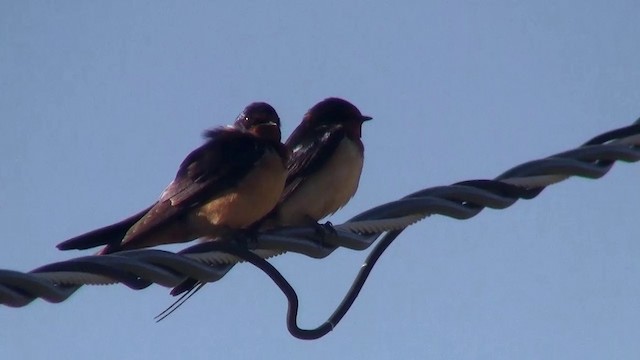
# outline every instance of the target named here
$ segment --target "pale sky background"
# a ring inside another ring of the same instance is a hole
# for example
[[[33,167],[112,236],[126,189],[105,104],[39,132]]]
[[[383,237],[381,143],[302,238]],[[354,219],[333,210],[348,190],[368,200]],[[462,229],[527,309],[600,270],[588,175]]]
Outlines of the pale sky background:
[[[376,1],[252,2],[104,1],[0,1],[0,226],[2,230],[0,268],[27,271],[44,264],[92,253],[58,251],[54,246],[62,240],[128,216],[152,203],[172,178],[182,158],[201,143],[202,130],[230,123],[247,103],[266,100],[278,110],[287,137],[309,107],[328,96],[345,97],[375,119],[362,129],[367,156],[358,194],[346,208],[330,218],[335,224],[371,207],[420,189],[470,179],[491,178],[520,163],[569,149],[602,132],[631,124],[640,114],[640,1],[418,1],[399,3]],[[157,286],[136,292],[122,286],[84,287],[61,305],[38,300],[23,309],[0,307],[0,359],[265,358],[348,359],[640,359],[640,249],[638,209],[640,164],[618,164],[601,180],[570,179],[504,211],[488,210],[465,222],[436,215],[410,228],[387,250],[350,312],[333,332],[318,341],[295,340],[285,329],[285,298],[266,276],[252,266],[237,266],[221,281],[208,286],[164,322],[156,324],[152,318],[172,302],[167,289]],[[367,253],[340,249],[322,261],[291,254],[272,261],[300,292],[300,324],[308,328],[321,324],[340,301]]]

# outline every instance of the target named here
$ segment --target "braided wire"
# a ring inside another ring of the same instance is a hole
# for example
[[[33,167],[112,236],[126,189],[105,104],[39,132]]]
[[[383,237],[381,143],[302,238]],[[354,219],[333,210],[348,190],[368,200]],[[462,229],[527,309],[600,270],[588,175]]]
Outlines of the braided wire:
[[[294,336],[307,339],[320,337],[333,329],[353,302],[375,262],[390,243],[407,227],[435,213],[462,220],[476,216],[483,208],[505,209],[520,199],[532,199],[542,192],[545,187],[573,176],[596,179],[605,175],[616,161],[633,162],[640,160],[640,119],[633,124],[598,135],[577,148],[513,167],[493,180],[469,180],[446,186],[427,188],[363,212],[342,224],[334,226],[336,232],[327,234],[320,240],[316,228],[285,228],[261,233],[253,244],[250,251],[233,248],[211,250],[211,245],[199,244],[186,249],[179,254],[153,249],[135,250],[100,256],[86,256],[45,265],[26,273],[0,269],[0,304],[15,307],[25,306],[37,298],[56,303],[64,301],[83,285],[89,285],[121,283],[135,290],[143,289],[155,283],[167,287],[174,287],[188,277],[203,282],[214,282],[222,278],[238,261],[245,260],[263,269],[283,290],[289,301],[288,327]],[[296,252],[315,258],[324,258],[340,247],[356,250],[368,249],[383,233],[387,233],[370,255],[345,299],[329,320],[315,331],[298,329],[295,320],[297,309],[297,297],[290,286],[275,269],[266,269],[271,265],[261,259],[286,251]]]

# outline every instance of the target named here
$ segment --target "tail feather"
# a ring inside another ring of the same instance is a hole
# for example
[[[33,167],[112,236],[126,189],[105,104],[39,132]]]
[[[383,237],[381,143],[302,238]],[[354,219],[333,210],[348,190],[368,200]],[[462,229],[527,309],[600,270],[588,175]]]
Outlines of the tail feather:
[[[75,249],[82,250],[105,245],[109,245],[116,246],[124,237],[129,229],[145,215],[149,211],[151,207],[150,207],[132,216],[117,223],[97,229],[62,242],[56,246],[60,250],[68,250]]]
[[[195,279],[191,278],[187,278],[181,283],[174,287],[170,293],[173,296],[177,296],[183,293],[191,291],[191,290],[199,284],[199,281]]]

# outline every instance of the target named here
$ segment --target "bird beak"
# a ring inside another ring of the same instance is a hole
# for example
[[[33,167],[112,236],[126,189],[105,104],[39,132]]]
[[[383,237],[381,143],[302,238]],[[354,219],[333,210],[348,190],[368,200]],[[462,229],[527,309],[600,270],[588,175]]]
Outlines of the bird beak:
[[[368,121],[374,119],[370,116],[367,116],[363,115],[362,118],[363,123],[364,121]]]

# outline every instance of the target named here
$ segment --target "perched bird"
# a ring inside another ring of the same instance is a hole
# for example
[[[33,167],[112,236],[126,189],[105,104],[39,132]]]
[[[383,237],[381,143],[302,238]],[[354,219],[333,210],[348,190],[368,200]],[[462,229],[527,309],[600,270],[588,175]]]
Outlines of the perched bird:
[[[277,206],[255,226],[262,230],[285,226],[316,226],[319,220],[335,212],[346,204],[354,195],[358,187],[364,159],[364,148],[361,138],[361,128],[364,121],[372,120],[370,116],[363,115],[356,106],[345,100],[338,98],[328,98],[314,105],[304,116],[301,123],[294,131],[285,143],[291,154],[287,164],[288,174],[285,187]],[[172,290],[171,295],[188,294],[199,289],[197,279],[187,279]],[[282,251],[263,251],[261,255],[272,256],[283,252]]]
[[[245,229],[270,212],[277,203],[283,190],[287,174],[286,167],[288,152],[281,142],[280,121],[276,111],[267,103],[258,102],[249,104],[237,118],[233,126],[216,128],[205,132],[206,142],[187,156],[180,166],[175,178],[162,193],[158,201],[148,208],[118,223],[98,229],[60,243],[57,247],[62,250],[83,249],[106,245],[98,254],[104,254],[165,244],[187,242],[201,237],[212,238],[228,234],[232,230]]]
[[[364,148],[361,138],[361,128],[364,121],[372,120],[370,116],[362,115],[358,108],[349,102],[339,98],[328,98],[315,105],[305,114],[301,123],[294,131],[285,143],[286,147],[292,152],[287,164],[288,174],[284,190],[278,204],[262,222],[261,228],[288,226],[314,225],[321,219],[335,212],[346,204],[354,195],[358,187],[364,160]]]

